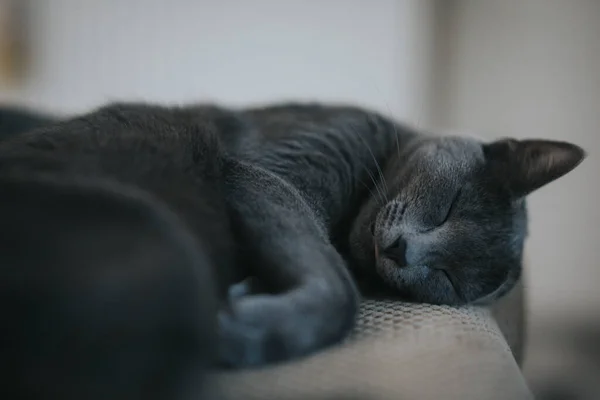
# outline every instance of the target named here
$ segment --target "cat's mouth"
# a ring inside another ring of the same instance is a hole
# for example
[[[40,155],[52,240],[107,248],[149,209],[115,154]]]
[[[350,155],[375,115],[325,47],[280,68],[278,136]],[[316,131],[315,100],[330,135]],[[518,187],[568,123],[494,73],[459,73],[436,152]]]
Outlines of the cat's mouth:
[[[412,300],[430,302],[437,304],[455,304],[464,303],[460,293],[459,287],[449,274],[443,269],[432,268],[426,265],[404,265],[400,264],[391,257],[387,257],[384,250],[383,252],[374,237],[373,242],[375,264],[375,268],[378,274],[388,286],[396,290],[401,294]],[[445,290],[432,292],[436,288],[445,287]]]

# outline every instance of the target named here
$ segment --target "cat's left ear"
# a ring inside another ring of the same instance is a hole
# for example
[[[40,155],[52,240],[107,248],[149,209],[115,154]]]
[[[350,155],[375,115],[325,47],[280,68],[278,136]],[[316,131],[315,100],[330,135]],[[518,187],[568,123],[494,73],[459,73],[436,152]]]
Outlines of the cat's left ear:
[[[502,139],[483,146],[485,156],[495,175],[506,184],[514,197],[522,197],[559,178],[571,171],[582,162],[586,155],[585,151],[581,147],[567,142],[544,140],[524,140]]]

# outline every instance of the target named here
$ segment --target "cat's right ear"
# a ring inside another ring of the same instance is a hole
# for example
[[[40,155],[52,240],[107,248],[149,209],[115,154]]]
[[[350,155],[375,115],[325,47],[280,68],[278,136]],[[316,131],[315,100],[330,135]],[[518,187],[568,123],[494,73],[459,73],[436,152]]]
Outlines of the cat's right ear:
[[[515,198],[520,198],[561,177],[571,171],[581,163],[586,155],[585,151],[579,146],[566,142],[534,139],[528,140],[502,139],[483,146],[485,156],[495,176],[503,182]]]

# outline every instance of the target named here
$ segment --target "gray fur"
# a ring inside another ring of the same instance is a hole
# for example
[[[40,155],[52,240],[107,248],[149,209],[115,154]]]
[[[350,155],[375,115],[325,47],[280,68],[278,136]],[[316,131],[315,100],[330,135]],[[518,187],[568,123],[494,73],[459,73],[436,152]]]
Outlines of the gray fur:
[[[560,142],[540,141],[499,141],[488,145],[469,138],[424,136],[414,141],[389,162],[385,170],[389,202],[382,204],[372,197],[356,218],[350,237],[350,249],[359,268],[370,271],[374,269],[385,282],[410,300],[435,303],[456,304],[490,302],[508,292],[520,277],[524,241],[527,234],[526,204],[523,196],[564,174],[576,166],[584,157],[583,151],[576,146]],[[381,253],[388,247],[391,257],[382,256],[374,261],[375,245]],[[535,157],[522,158],[522,153],[536,153]],[[373,236],[369,231],[369,224],[373,224]],[[557,162],[557,154],[565,158]]]
[[[579,147],[562,142],[505,140],[486,144],[467,138],[424,135],[373,112],[355,107],[290,104],[233,111],[215,106],[171,108],[121,103],[0,142],[0,187],[6,186],[5,177],[30,184],[39,197],[49,189],[34,182],[44,176],[59,182],[83,181],[94,185],[104,181],[135,188],[156,204],[147,214],[169,209],[178,220],[167,227],[189,238],[190,254],[200,251],[203,262],[182,262],[177,269],[204,268],[207,282],[198,287],[207,304],[215,303],[214,293],[200,288],[215,287],[222,305],[218,312],[201,315],[182,311],[177,323],[209,327],[219,322],[218,363],[233,367],[253,366],[303,356],[342,339],[354,322],[359,300],[351,270],[361,287],[391,288],[408,300],[447,304],[461,304],[493,300],[510,290],[520,275],[523,243],[526,235],[525,195],[574,169],[585,155]],[[8,204],[27,216],[30,203],[17,200]],[[150,331],[139,332],[139,338],[154,344],[148,351],[170,342],[154,343]],[[82,213],[83,222],[100,220],[91,207]],[[74,236],[82,223],[69,223],[60,227]],[[116,210],[122,206],[120,197],[105,192]],[[35,226],[35,217],[11,228],[21,233],[23,226]],[[141,283],[143,298],[156,296],[151,287]],[[189,288],[183,287],[163,296],[190,295]],[[46,262],[60,267],[69,252]],[[129,228],[132,233],[144,226],[136,219]],[[13,259],[5,261],[3,273],[10,273]],[[157,266],[167,275],[173,266],[165,264]],[[244,277],[252,277],[255,284],[238,283]],[[165,315],[145,310],[161,322]],[[99,233],[97,241],[115,242]],[[116,260],[123,258],[122,249],[114,251]],[[37,244],[53,240],[50,233]],[[106,227],[107,235],[115,230],[114,224]],[[173,246],[161,250],[172,256]],[[140,373],[140,381],[154,377]],[[13,321],[18,328],[24,317]],[[105,206],[102,195],[97,204]],[[31,268],[47,268],[42,263]]]

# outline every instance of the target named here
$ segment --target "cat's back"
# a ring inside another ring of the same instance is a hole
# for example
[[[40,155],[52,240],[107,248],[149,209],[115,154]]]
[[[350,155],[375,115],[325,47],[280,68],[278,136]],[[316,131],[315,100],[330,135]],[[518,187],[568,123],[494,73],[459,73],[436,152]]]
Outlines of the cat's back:
[[[344,134],[355,128],[372,129],[375,124],[387,124],[392,126],[393,122],[382,115],[366,108],[358,106],[342,104],[329,104],[314,102],[291,102],[278,104],[267,105],[247,109],[244,114],[259,130],[262,138],[268,140],[282,139],[304,133],[319,135],[335,132]]]
[[[44,175],[66,180],[105,181],[132,186],[146,192],[170,208],[201,239],[216,242],[208,249],[216,257],[225,252],[230,252],[230,240],[218,241],[214,238],[231,238],[222,194],[224,154],[213,119],[198,112],[191,116],[185,109],[169,108],[139,104],[117,104],[102,108],[92,113],[61,122],[0,142],[0,174],[27,177]]]
[[[179,115],[178,110],[154,106],[131,104],[123,105],[117,104],[102,108],[92,113],[50,125],[5,141],[0,144],[0,170],[39,171],[57,171],[80,175],[108,176],[125,179],[127,174],[134,173],[140,178],[145,174],[166,172],[170,169],[184,170],[194,167],[209,167],[218,163],[221,153],[214,126],[209,118],[192,120]]]

